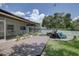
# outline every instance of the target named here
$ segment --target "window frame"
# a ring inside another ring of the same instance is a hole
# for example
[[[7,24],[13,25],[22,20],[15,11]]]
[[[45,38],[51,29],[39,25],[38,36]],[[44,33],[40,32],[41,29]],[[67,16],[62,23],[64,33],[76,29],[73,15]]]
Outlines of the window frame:
[[[26,26],[20,26],[20,30],[26,30]]]

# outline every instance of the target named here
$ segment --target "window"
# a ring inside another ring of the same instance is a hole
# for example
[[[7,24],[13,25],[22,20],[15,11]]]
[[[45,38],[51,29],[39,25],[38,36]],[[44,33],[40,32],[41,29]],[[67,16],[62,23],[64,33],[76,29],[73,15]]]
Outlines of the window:
[[[3,32],[4,30],[4,23],[2,22],[0,22],[0,32]]]
[[[7,25],[7,30],[11,32],[14,32],[14,25]]]
[[[20,26],[20,30],[26,30],[26,27],[24,26]]]

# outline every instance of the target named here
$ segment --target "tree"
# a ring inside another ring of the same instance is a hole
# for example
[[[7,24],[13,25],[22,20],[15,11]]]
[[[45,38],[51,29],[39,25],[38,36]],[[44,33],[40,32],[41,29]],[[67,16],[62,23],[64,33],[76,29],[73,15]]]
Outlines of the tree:
[[[77,20],[73,21],[74,26],[73,29],[75,30],[79,30],[79,19],[75,19]]]
[[[71,15],[72,14],[68,13],[64,16],[64,23],[66,28],[70,28],[71,27],[71,23],[72,19],[71,20]]]
[[[43,21],[42,25],[43,27],[52,28],[51,24],[52,16],[48,16],[44,18]]]
[[[52,28],[58,29],[62,29],[67,28],[65,29],[69,28],[72,28],[73,30],[73,25],[72,27],[73,23],[72,24],[71,20],[72,22],[71,15],[70,13],[64,14],[66,13],[54,13],[54,16],[48,16],[43,19],[43,26],[45,27],[53,29]]]
[[[56,28],[64,28],[64,24],[63,15],[65,13],[55,13],[54,15],[55,27]]]

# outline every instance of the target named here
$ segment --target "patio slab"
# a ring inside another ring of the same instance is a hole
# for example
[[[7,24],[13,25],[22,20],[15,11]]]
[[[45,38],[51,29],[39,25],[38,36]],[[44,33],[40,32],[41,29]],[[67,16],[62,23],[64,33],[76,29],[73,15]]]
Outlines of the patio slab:
[[[10,40],[6,41],[2,43],[0,43],[0,55],[4,55],[9,56],[7,55],[14,56],[26,56],[30,55],[33,56],[37,56],[41,55],[42,52],[49,38],[46,36],[32,36],[29,38],[27,38],[23,40],[18,41]],[[0,40],[0,42],[1,42],[1,41]]]

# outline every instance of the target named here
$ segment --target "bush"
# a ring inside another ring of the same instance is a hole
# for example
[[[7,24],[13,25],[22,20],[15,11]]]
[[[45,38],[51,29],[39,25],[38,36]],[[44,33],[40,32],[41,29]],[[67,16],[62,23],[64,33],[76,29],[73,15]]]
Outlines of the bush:
[[[77,36],[75,36],[74,35],[73,40],[77,39]]]
[[[16,41],[19,41],[20,40],[20,36],[18,34],[16,37]]]
[[[45,35],[50,36],[52,35],[52,33],[48,33]]]

